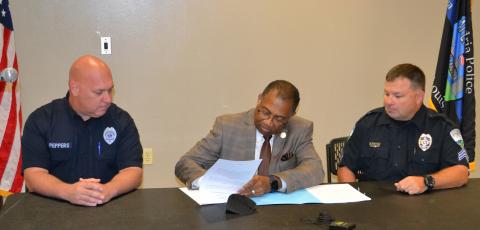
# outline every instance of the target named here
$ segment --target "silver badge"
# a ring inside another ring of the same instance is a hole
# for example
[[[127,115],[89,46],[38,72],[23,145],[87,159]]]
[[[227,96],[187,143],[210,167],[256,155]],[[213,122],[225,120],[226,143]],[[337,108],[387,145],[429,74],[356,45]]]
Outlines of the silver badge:
[[[117,136],[116,130],[112,127],[106,127],[103,133],[103,137],[106,143],[110,145],[114,142]]]
[[[421,134],[418,141],[419,148],[424,151],[428,150],[431,147],[432,143],[432,138],[430,134]]]
[[[461,133],[459,129],[453,129],[450,133],[451,136],[454,141],[462,148],[464,148],[464,143]]]

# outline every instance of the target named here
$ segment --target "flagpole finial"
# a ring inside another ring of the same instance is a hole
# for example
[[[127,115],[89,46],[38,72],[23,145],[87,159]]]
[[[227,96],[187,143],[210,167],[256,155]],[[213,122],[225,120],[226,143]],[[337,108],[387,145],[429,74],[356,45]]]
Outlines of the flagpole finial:
[[[0,80],[4,81],[8,83],[11,83],[17,80],[18,75],[18,71],[14,68],[12,67],[8,67],[6,68],[0,72]]]

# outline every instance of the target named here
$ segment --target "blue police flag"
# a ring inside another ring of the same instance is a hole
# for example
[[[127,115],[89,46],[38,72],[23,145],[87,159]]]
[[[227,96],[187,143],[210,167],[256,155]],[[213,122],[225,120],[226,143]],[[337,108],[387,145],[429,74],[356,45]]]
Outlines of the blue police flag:
[[[447,115],[450,119],[458,124],[462,133],[463,139],[463,143],[459,143],[466,149],[470,163],[470,170],[475,167],[474,161],[475,153],[475,104],[474,81],[474,58],[471,4],[471,0],[449,0],[447,10],[441,42],[431,97],[429,103],[429,107],[439,112]]]

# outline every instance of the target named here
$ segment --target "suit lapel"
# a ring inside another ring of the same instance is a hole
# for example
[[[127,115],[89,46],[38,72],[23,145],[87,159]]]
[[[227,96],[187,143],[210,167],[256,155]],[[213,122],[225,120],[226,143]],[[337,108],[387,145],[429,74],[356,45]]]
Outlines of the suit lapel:
[[[275,156],[276,156],[282,152],[280,151],[284,148],[285,140],[287,138],[282,138],[281,133],[277,135],[276,134],[273,142],[272,153],[272,160],[274,155]],[[287,131],[285,130],[281,131],[287,133]]]

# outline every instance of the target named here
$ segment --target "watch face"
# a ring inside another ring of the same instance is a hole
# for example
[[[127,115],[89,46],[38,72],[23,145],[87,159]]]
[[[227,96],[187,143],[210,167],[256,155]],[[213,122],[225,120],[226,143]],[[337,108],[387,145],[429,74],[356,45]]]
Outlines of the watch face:
[[[433,189],[435,185],[435,181],[433,177],[431,175],[427,175],[426,177],[425,175],[425,179],[424,182],[426,186],[427,186],[429,190]]]
[[[274,180],[271,184],[271,187],[272,191],[277,191],[278,189],[278,181]]]
[[[270,176],[270,180],[271,192],[274,192],[278,190],[278,182],[275,178],[274,176]]]

